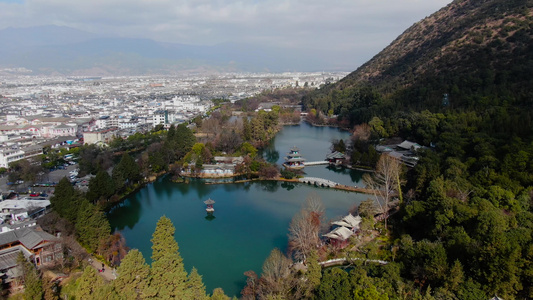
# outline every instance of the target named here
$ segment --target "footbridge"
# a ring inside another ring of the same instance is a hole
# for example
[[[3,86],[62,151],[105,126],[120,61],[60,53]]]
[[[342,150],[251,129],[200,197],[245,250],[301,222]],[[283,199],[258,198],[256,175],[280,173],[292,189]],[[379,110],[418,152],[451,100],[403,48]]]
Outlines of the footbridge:
[[[305,162],[304,165],[307,166],[324,165],[329,164],[329,162],[327,161],[314,161],[310,162]]]
[[[299,178],[299,182],[310,184],[314,184],[315,185],[324,187],[328,187],[332,188],[338,186],[339,184],[335,182],[326,179],[311,177],[302,177],[304,178]]]

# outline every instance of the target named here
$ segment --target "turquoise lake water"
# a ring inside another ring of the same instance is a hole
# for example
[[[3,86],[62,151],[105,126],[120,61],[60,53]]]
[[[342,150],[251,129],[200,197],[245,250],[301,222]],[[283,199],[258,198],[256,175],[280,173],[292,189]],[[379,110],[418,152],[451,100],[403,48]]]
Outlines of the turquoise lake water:
[[[203,180],[192,180],[189,184],[181,183],[174,183],[163,177],[145,187],[125,200],[122,204],[111,211],[108,216],[113,230],[122,232],[129,247],[139,249],[149,264],[151,255],[151,239],[157,220],[164,215],[170,218],[176,228],[175,236],[188,273],[194,265],[203,277],[208,293],[217,287],[222,287],[228,296],[240,296],[240,291],[245,285],[244,271],[253,270],[259,275],[264,261],[272,249],[276,247],[286,252],[288,227],[292,216],[300,210],[306,199],[312,192],[318,194],[323,201],[328,219],[343,216],[354,205],[369,197],[365,195],[305,185],[270,181],[247,183],[207,185]],[[302,122],[301,126],[286,126],[274,139],[271,145],[263,155],[281,165],[283,158],[290,147],[298,146],[305,158],[309,161],[323,160],[329,151],[331,139],[348,138],[350,133],[327,127],[314,127]],[[305,167],[306,176],[326,178],[344,184],[358,185],[362,175],[358,171],[330,168],[323,166]],[[214,220],[207,217],[203,201],[209,198],[215,200]]]

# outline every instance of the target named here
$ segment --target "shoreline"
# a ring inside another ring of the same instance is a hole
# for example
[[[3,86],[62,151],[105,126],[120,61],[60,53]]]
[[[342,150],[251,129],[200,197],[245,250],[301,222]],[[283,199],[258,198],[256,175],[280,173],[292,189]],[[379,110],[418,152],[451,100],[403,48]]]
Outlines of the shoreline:
[[[171,174],[171,170],[153,174],[146,177],[146,179],[131,191],[123,195],[116,201],[109,205],[105,205],[103,209],[107,212],[114,208],[115,206],[120,204],[129,196],[164,176]],[[274,134],[274,136],[281,131],[284,126],[299,126],[303,122],[315,127],[331,127],[350,132],[350,130],[337,125],[325,124],[315,124],[303,117],[300,122],[294,123],[280,124]],[[242,183],[256,181],[263,181],[272,180],[284,182],[301,183],[296,179],[274,178],[276,179],[261,179],[255,178],[253,179],[249,179],[215,182],[206,182],[207,185],[218,184],[227,184]],[[333,189],[341,190],[366,194],[373,194],[372,190],[344,185],[336,185]],[[179,175],[179,177],[183,179],[183,182],[190,178],[207,179],[229,179],[244,175],[242,174],[234,174],[236,175],[224,176],[212,176],[200,177]],[[366,172],[375,172],[373,170],[342,165],[346,168]],[[180,182],[176,180],[171,180],[174,182]]]

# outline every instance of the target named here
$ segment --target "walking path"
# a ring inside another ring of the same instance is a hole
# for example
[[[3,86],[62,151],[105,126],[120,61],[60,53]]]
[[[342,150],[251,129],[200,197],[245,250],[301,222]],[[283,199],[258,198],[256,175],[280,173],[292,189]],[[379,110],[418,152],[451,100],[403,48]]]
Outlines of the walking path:
[[[88,260],[91,265],[99,274],[101,276],[107,281],[112,281],[112,280],[116,279],[116,275],[114,269],[104,264],[97,260],[92,256],[88,259]],[[100,272],[101,268],[102,270],[102,265],[104,265],[104,271]]]
[[[326,267],[342,265],[350,263],[350,261],[355,260],[359,260],[367,262],[378,263],[382,265],[385,265],[389,263],[387,261],[379,260],[375,260],[359,258],[349,258],[351,259],[343,258],[339,258],[337,259],[333,259],[325,261],[319,263],[322,267]]]

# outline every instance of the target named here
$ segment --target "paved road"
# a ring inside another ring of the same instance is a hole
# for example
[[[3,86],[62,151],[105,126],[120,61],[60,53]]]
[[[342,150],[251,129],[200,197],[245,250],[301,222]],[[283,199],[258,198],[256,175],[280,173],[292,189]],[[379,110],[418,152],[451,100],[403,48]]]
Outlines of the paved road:
[[[37,192],[41,193],[44,192],[48,194],[52,193],[54,188],[52,187],[32,187],[29,183],[25,183],[16,185],[7,185],[7,175],[0,178],[0,192],[6,192],[12,190],[16,192],[22,193],[26,193],[30,191],[33,192]],[[43,181],[48,182],[58,182],[64,177],[69,177],[69,172],[79,167],[76,163],[75,165],[70,165],[64,169],[59,169],[51,172],[44,176]]]

